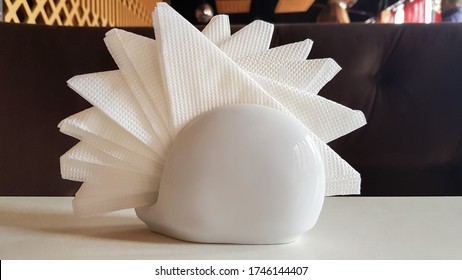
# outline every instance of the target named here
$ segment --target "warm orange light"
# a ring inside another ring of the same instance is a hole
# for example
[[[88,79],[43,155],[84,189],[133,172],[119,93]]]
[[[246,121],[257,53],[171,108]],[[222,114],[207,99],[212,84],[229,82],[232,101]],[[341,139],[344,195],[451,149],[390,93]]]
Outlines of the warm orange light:
[[[216,6],[218,13],[224,14],[245,13],[249,13],[250,11],[251,4],[251,0],[217,0],[216,2]]]
[[[279,0],[276,7],[274,12],[277,13],[288,13],[305,12],[311,7],[314,2],[314,0]]]

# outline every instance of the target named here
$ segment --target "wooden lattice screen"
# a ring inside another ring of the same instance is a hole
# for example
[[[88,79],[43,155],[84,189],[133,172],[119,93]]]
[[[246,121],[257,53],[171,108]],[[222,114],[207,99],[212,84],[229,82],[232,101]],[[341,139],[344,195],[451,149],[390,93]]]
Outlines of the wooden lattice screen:
[[[152,24],[151,13],[139,0],[3,0],[4,21],[7,22],[54,25],[75,26],[149,26]]]

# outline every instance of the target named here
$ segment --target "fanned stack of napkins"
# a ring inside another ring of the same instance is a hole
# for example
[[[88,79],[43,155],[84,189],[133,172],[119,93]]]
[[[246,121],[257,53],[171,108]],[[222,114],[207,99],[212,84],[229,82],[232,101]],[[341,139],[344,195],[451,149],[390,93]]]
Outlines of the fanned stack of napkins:
[[[73,202],[75,212],[82,215],[90,215],[127,208],[136,208],[155,204],[158,197],[163,167],[171,146],[179,132],[192,120],[209,111],[226,105],[241,104],[253,104],[267,106],[283,113],[304,126],[320,154],[324,165],[327,196],[334,195],[358,194],[360,190],[360,174],[325,144],[366,124],[363,114],[317,95],[319,91],[341,68],[331,59],[307,59],[313,42],[308,40],[269,49],[274,25],[257,20],[231,36],[228,18],[222,15],[214,17],[201,33],[165,3],[160,3],[153,14],[156,40],[117,29],[109,30],[104,41],[120,70],[78,75],[67,81],[70,87],[94,106],[65,119],[58,125],[62,132],[80,140],[78,144],[61,157],[61,173],[63,178],[83,182]]]

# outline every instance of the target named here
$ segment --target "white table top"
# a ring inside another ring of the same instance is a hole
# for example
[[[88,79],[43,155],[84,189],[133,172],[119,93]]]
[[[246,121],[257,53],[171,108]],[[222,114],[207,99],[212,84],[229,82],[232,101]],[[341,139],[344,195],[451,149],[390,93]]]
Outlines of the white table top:
[[[150,232],[144,224],[136,218],[133,210],[126,210],[91,218],[78,218],[72,214],[71,197],[0,197],[0,259],[462,259],[462,197],[332,197],[326,198],[323,210],[316,226],[299,240],[293,243],[284,245],[237,245],[188,243]]]

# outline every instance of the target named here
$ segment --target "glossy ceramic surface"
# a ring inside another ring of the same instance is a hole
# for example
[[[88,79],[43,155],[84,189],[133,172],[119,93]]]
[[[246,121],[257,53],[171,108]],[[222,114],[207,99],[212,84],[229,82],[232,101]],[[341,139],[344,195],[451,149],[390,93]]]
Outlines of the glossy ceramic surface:
[[[307,129],[296,121],[280,112],[267,107],[255,105],[233,105],[216,109],[196,118],[183,129],[175,140],[167,158],[162,176],[158,200],[153,206],[137,208],[136,213],[153,231],[188,241],[214,243],[269,244],[290,242],[313,227],[317,220],[322,207],[325,191],[325,181],[324,168],[319,152],[308,135]]]

